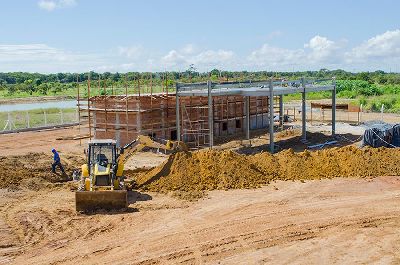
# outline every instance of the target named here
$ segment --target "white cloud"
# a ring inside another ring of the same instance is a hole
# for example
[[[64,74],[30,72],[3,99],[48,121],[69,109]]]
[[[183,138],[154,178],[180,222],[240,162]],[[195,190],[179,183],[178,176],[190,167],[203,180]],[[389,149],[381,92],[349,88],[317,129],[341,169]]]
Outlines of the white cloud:
[[[177,69],[182,69],[186,68],[191,64],[195,64],[198,69],[207,71],[211,68],[218,67],[230,67],[234,63],[234,59],[235,55],[233,51],[218,49],[220,50],[204,50],[200,52],[194,52],[195,50],[194,45],[186,46],[180,51],[174,50],[169,51],[166,55],[161,58],[161,63],[166,65],[167,67],[171,67]]]
[[[340,62],[342,57],[342,47],[345,42],[345,40],[338,42],[332,41],[327,38],[316,35],[303,45],[303,48],[295,49],[289,49],[272,46],[267,43],[263,45],[258,49],[255,50],[247,57],[248,65],[252,65],[259,69],[263,67],[271,69],[289,69],[289,67],[302,66],[315,68],[331,66]]]
[[[371,38],[366,41],[360,45],[353,48],[350,52],[346,53],[346,58],[348,63],[358,62],[379,61],[383,63],[388,61],[399,60],[400,58],[400,29],[392,31],[387,31],[384,33]]]
[[[278,47],[274,47],[268,44],[264,44],[262,47],[253,51],[248,58],[249,63],[253,63],[257,66],[269,66],[271,67],[279,65],[284,65],[282,66],[290,65],[304,58],[304,50],[300,49],[292,50]]]
[[[192,54],[197,50],[195,46],[196,45],[190,44],[185,45],[182,49],[182,53],[187,54]]]
[[[377,35],[354,47],[347,47],[347,42],[343,40],[335,41],[323,36],[317,35],[311,38],[304,44],[297,48],[284,48],[266,43],[247,54],[238,55],[234,51],[226,49],[204,49],[194,44],[188,44],[164,53],[157,50],[150,50],[141,45],[121,46],[95,54],[91,53],[78,52],[57,48],[44,44],[26,44],[20,45],[6,44],[0,45],[0,72],[14,71],[45,72],[71,71],[72,72],[93,70],[98,71],[124,72],[129,71],[171,71],[176,70],[181,71],[187,69],[191,63],[200,71],[208,71],[214,68],[230,70],[268,70],[275,71],[308,70],[317,70],[322,68],[335,69],[339,68],[354,71],[373,71],[379,69],[387,71],[391,69],[399,70],[400,48],[400,30],[394,30]]]
[[[25,45],[0,45],[0,61],[5,62],[3,61],[26,60],[33,60],[43,57],[41,58],[47,57],[51,57],[55,56],[56,59],[61,52],[54,48],[48,46],[44,44],[27,44]]]
[[[188,63],[187,58],[175,50],[171,50],[166,55],[161,58],[162,63],[165,63],[167,66],[172,67],[183,65]]]
[[[71,7],[75,6],[77,4],[76,0],[40,0],[38,3],[39,8],[40,8],[47,11],[52,11],[56,9],[60,9],[64,8]]]
[[[83,54],[59,49],[43,44],[24,44],[22,45],[0,45],[0,72],[15,71],[42,72],[77,71],[88,70],[101,61],[105,59],[92,54]]]
[[[120,55],[125,56],[128,58],[138,58],[143,55],[143,51],[144,53],[142,46],[138,45],[134,46],[130,46],[128,47],[120,46],[118,47],[118,51]]]
[[[325,37],[322,37],[318,35],[310,39],[309,43],[304,45],[305,48],[308,48],[312,51],[308,55],[308,59],[315,63],[320,63],[318,62],[327,63],[333,63],[339,61],[341,56],[339,52],[340,48],[341,48],[339,44]]]
[[[56,6],[56,2],[52,1],[44,0],[42,0],[38,2],[38,4],[39,8],[49,11],[51,11],[55,9],[57,5]]]
[[[229,51],[220,49],[216,51],[212,50],[207,50],[196,55],[191,59],[195,64],[215,65],[222,64],[228,62],[233,59],[234,55],[233,51]]]

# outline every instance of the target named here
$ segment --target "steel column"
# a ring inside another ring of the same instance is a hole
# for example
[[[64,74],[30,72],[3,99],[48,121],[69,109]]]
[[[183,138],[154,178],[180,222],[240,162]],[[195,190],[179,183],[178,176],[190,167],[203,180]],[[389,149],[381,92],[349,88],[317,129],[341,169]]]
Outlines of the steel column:
[[[284,115],[283,99],[283,95],[280,95],[279,98],[279,121],[281,127],[283,125]]]
[[[211,149],[213,146],[213,107],[212,100],[213,102],[212,95],[212,85],[211,81],[207,81],[208,95],[208,116],[209,134],[209,145]]]
[[[246,95],[244,103],[245,121],[246,139],[249,140],[250,138],[250,105],[250,97]]]
[[[337,80],[333,79],[333,87],[334,85],[332,92],[332,134],[334,137],[336,130],[336,81]]]
[[[269,124],[270,150],[271,153],[274,153],[275,149],[274,148],[274,104],[273,87],[273,83],[272,78],[269,83]]]
[[[306,90],[305,79],[303,78],[301,79],[303,91],[302,94],[302,140],[305,141],[306,141]]]
[[[176,120],[177,136],[177,141],[181,141],[181,135],[180,118],[180,110],[179,99],[178,90],[178,86],[176,83]]]

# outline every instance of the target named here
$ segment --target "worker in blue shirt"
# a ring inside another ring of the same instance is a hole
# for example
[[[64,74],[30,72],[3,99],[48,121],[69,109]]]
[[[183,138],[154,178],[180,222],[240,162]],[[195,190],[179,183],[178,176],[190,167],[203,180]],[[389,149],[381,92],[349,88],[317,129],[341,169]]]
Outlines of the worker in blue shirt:
[[[52,172],[55,173],[56,173],[55,170],[57,165],[65,176],[65,172],[60,160],[60,157],[57,151],[56,151],[53,147],[52,152],[54,155],[53,160],[54,158],[54,161],[52,165]]]

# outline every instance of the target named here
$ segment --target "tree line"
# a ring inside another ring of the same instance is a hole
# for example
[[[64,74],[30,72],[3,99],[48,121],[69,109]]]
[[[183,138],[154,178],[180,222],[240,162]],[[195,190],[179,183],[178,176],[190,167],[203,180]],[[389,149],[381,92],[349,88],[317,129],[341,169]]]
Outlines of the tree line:
[[[400,85],[400,74],[396,73],[388,73],[380,70],[372,72],[362,72],[354,73],[343,70],[333,70],[323,69],[316,71],[283,72],[263,71],[227,71],[215,69],[209,72],[198,72],[192,64],[186,71],[180,72],[143,72],[113,73],[109,72],[99,73],[95,72],[79,73],[64,73],[44,74],[38,73],[16,72],[0,73],[0,90],[7,91],[7,94],[11,95],[17,92],[23,92],[30,95],[37,94],[43,95],[54,94],[61,92],[66,89],[71,89],[75,88],[80,84],[86,83],[89,79],[95,82],[103,82],[101,86],[122,86],[138,82],[142,84],[148,84],[152,81],[154,85],[166,83],[170,87],[175,82],[198,82],[207,80],[222,81],[226,81],[265,80],[270,78],[287,79],[295,79],[303,77],[321,79],[336,77],[337,80],[358,80],[363,82],[355,83],[348,83],[347,86],[360,85],[364,87],[362,89],[367,95],[379,90],[370,85]]]

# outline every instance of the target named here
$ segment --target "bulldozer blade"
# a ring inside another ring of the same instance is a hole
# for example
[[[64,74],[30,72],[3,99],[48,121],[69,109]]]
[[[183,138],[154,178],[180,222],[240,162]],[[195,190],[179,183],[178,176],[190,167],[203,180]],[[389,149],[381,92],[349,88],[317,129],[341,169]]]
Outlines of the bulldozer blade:
[[[88,211],[92,211],[100,209],[111,210],[115,210],[127,208],[128,204],[127,195],[127,190],[112,190],[114,191],[108,190],[110,191],[77,191],[75,194],[76,207],[76,211],[83,212]]]

